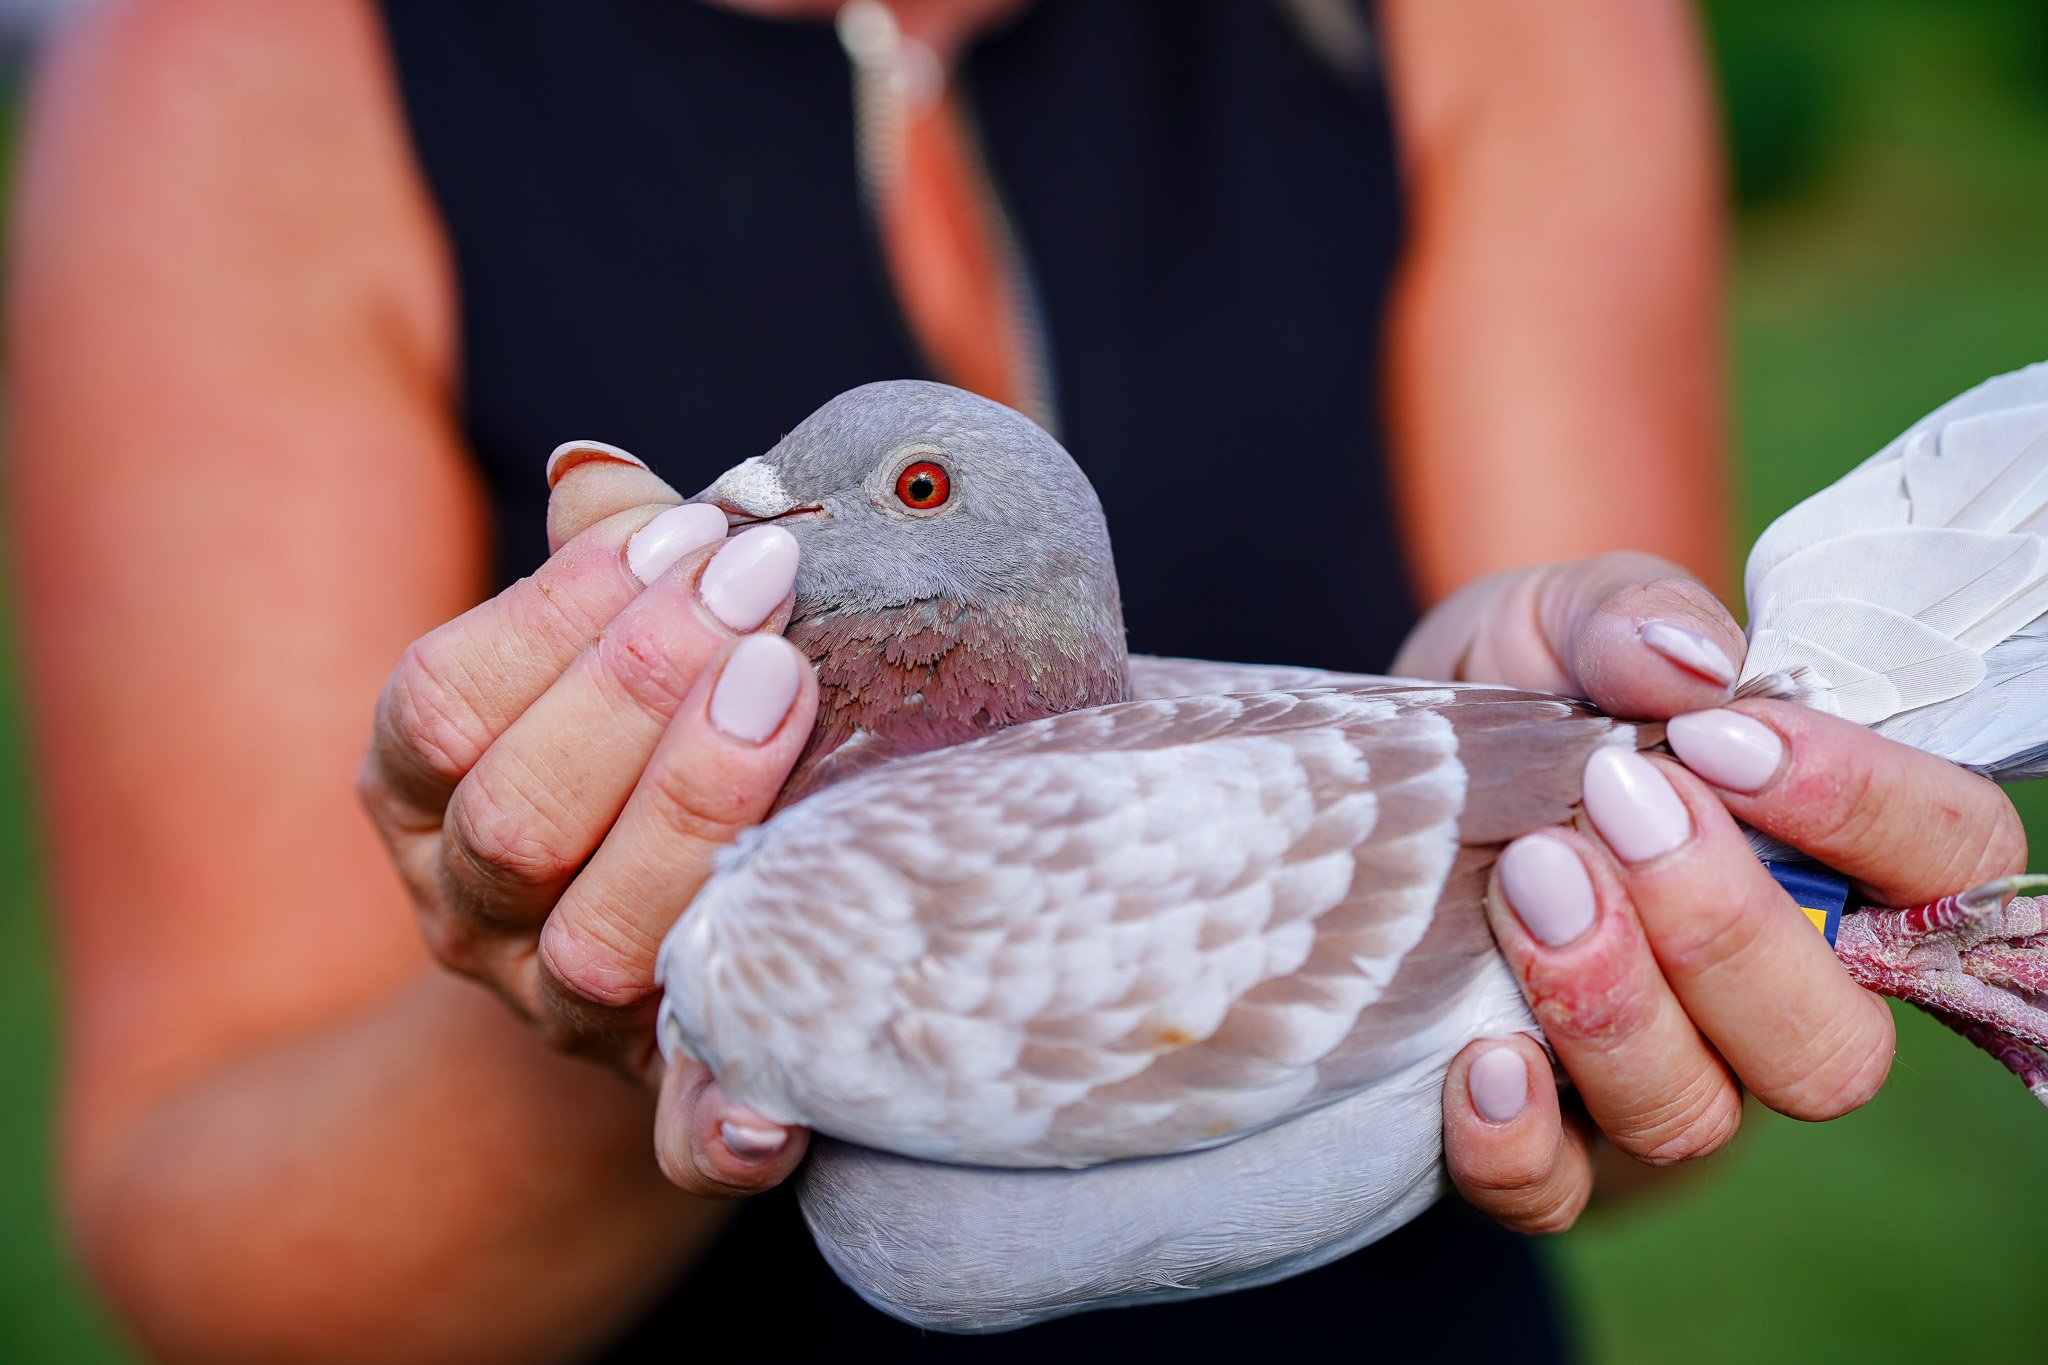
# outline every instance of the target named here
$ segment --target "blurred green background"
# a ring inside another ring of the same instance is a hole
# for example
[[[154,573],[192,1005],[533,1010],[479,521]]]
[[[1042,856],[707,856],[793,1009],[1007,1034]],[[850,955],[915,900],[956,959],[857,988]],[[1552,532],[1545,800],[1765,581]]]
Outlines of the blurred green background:
[[[2022,0],[1866,0],[1840,4],[1718,0],[1706,8],[1724,82],[1738,208],[1731,338],[1745,533],[1867,454],[1928,408],[1985,376],[2048,354],[2048,7]],[[1884,1095],[1849,1120],[1811,1128],[1761,1113],[1701,1178],[1588,1218],[1548,1248],[1591,1359],[1610,1362],[1811,1359],[2006,1361],[2044,1358],[2043,1272],[2048,1269],[2048,1117],[1995,1065],[1937,1026],[1902,1011],[1899,1060]],[[51,1209],[47,1130],[53,1078],[53,985],[11,671],[0,670],[0,1052],[0,1362],[128,1359],[70,1270]],[[2048,793],[2021,791],[2037,847],[2048,847]],[[12,141],[14,92],[0,87],[0,166]]]

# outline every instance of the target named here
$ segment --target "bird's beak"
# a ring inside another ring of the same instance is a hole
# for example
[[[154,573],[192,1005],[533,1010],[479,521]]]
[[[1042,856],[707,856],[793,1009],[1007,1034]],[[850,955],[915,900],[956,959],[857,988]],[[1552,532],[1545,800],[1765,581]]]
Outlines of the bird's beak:
[[[717,506],[726,514],[729,532],[760,523],[829,519],[829,514],[822,506],[801,504],[785,490],[775,469],[758,456],[749,459],[729,470],[711,485],[689,500]]]

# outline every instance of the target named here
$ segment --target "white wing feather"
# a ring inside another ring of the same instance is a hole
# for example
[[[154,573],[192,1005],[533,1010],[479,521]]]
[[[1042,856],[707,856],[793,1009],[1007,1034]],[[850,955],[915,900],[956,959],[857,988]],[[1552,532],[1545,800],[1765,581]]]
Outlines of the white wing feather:
[[[1800,699],[1925,749],[2010,779],[2033,770],[2047,741],[2048,635],[2039,625],[2048,605],[2048,366],[2038,364],[1979,386],[1926,416],[1843,480],[1793,508],[1766,531],[1751,553],[1746,574],[1751,640],[1744,682],[1779,673],[1796,677]]]

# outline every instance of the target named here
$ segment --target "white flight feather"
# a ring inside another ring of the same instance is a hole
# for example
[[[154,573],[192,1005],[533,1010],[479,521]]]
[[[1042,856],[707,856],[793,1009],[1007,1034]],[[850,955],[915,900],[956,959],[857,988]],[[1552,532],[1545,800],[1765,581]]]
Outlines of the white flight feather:
[[[2038,628],[2048,605],[2048,367],[2036,365],[1982,384],[1923,418],[1851,474],[1787,512],[1757,540],[1745,573],[1752,641],[1743,680],[1781,672],[1802,678],[1801,699],[1924,749],[2008,779],[2036,771],[2047,743],[2048,633]]]

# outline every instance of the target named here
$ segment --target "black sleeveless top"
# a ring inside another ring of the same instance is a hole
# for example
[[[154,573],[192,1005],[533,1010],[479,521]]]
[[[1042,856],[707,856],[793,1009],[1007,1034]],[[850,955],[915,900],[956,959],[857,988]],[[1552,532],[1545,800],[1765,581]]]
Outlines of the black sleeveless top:
[[[1378,78],[1348,79],[1310,47],[1273,0],[1040,0],[967,58],[964,88],[1042,307],[1061,438],[1097,486],[1113,536],[1133,650],[1370,670],[1385,666],[1413,618],[1385,481],[1378,401],[1379,329],[1402,222],[1390,112]],[[630,448],[686,493],[759,451],[833,394],[872,379],[927,375],[890,290],[857,187],[850,66],[829,23],[770,23],[688,0],[383,0],[394,59],[419,158],[451,239],[460,290],[464,426],[495,501],[500,578],[526,573],[545,556],[543,458],[562,439],[591,436]],[[923,1336],[860,1304],[813,1252],[787,1194],[751,1202],[716,1249],[614,1356],[885,1350],[895,1359],[1236,1359],[1274,1344],[1393,1357],[1502,1350],[1536,1361],[1556,1351],[1556,1330],[1525,1246],[1451,1201],[1383,1243],[1295,1281],[1208,1301],[1092,1314],[992,1339]]]

